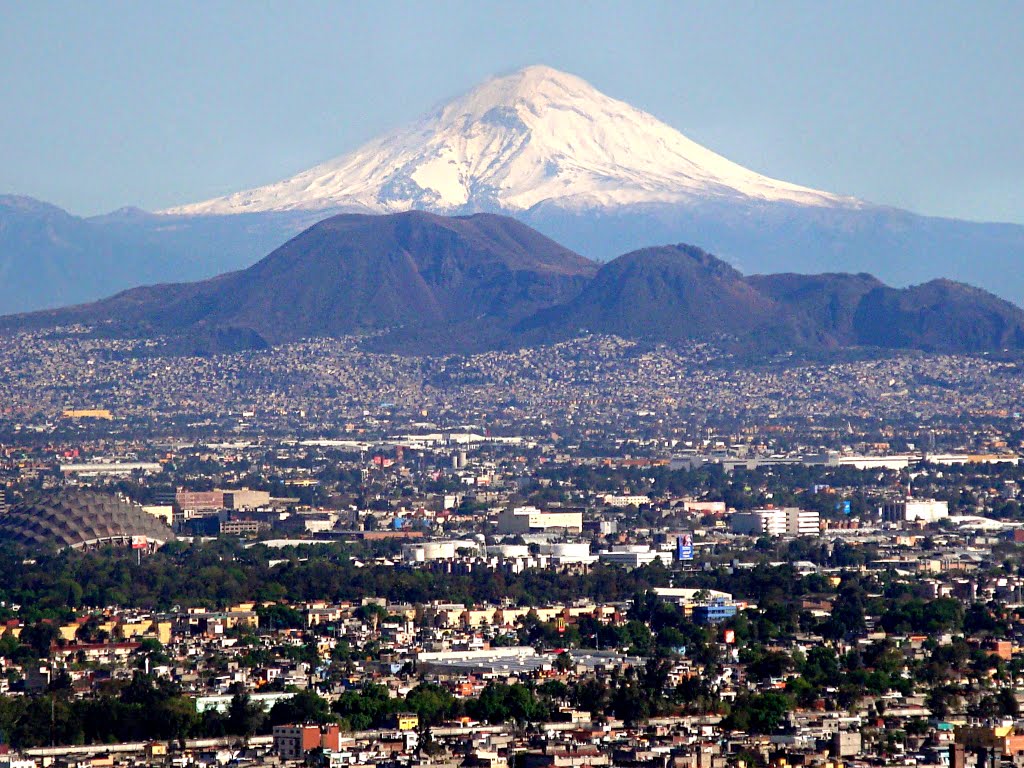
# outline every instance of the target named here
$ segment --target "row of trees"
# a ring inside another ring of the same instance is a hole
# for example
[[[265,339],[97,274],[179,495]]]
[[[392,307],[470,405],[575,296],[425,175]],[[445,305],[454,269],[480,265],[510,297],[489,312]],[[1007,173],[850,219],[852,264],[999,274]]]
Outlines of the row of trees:
[[[446,689],[432,683],[420,683],[404,697],[391,697],[386,689],[374,683],[342,694],[331,704],[313,691],[301,691],[266,712],[242,691],[235,692],[225,713],[214,710],[197,713],[194,699],[183,695],[175,684],[137,672],[129,683],[112,683],[89,699],[72,698],[69,677],[58,678],[44,695],[0,697],[0,730],[15,748],[24,748],[52,744],[70,745],[150,740],[183,740],[189,738],[236,736],[243,738],[271,731],[275,725],[300,722],[339,723],[348,731],[388,726],[397,712],[416,712],[424,729],[460,715],[491,723],[515,722],[524,725],[551,720],[566,702],[586,710],[599,719],[611,714],[634,723],[672,708],[674,699],[663,694],[665,662],[653,662],[639,672],[631,670],[608,681],[589,679],[567,685],[559,681],[549,681],[537,686],[491,682],[477,698],[458,699]]]
[[[482,572],[465,575],[441,574],[397,567],[355,567],[345,544],[325,545],[292,552],[290,561],[269,567],[270,552],[261,547],[246,549],[237,541],[220,540],[193,545],[173,542],[138,564],[131,554],[112,549],[95,553],[66,552],[39,556],[27,564],[22,553],[11,547],[0,547],[0,601],[22,606],[21,617],[31,622],[43,617],[64,618],[81,606],[123,605],[167,610],[173,606],[202,605],[220,607],[249,600],[292,603],[313,600],[356,600],[372,596],[396,601],[427,602],[438,599],[472,603],[495,602],[508,598],[523,606],[586,596],[608,600],[627,600],[638,591],[668,584],[671,573],[660,565],[634,571],[602,566],[583,576],[534,570],[513,577]],[[0,617],[13,611],[0,609]]]

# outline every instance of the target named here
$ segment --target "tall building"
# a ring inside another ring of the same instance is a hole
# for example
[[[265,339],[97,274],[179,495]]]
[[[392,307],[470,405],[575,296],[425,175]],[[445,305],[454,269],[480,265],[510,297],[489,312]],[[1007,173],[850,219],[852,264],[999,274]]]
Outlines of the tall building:
[[[754,535],[780,536],[786,534],[786,519],[782,510],[759,510],[750,512],[738,512],[733,514],[730,521],[731,529],[734,533]]]
[[[805,510],[797,508],[786,508],[786,519],[787,533],[791,535],[800,536],[815,536],[819,534],[820,530],[820,517],[819,512],[811,510]]]

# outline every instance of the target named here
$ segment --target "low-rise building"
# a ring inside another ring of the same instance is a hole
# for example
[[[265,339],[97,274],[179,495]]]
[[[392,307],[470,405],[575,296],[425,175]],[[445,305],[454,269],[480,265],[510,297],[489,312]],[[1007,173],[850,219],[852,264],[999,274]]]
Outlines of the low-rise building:
[[[561,531],[576,533],[581,533],[583,524],[582,512],[546,512],[531,506],[517,507],[503,511],[499,516],[497,522],[497,532],[503,534],[515,534],[538,533]]]

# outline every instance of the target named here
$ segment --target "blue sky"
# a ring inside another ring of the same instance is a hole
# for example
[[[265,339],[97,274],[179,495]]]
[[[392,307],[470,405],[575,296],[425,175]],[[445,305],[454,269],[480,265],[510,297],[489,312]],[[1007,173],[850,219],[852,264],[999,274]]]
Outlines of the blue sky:
[[[0,191],[32,195],[85,215],[133,204],[149,209],[199,200],[276,180],[348,150],[496,74],[539,62],[577,74],[601,90],[647,110],[700,143],[764,174],[929,214],[1024,223],[1024,7],[1018,2],[544,2],[168,2],[0,2]]]

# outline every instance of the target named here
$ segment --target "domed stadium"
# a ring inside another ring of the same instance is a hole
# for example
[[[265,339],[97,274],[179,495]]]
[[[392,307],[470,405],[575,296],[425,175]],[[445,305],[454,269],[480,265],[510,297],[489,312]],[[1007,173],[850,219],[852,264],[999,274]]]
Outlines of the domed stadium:
[[[94,549],[109,545],[151,551],[176,538],[172,530],[160,519],[144,511],[142,507],[113,494],[79,489],[62,489],[37,493],[12,506],[6,514],[0,515],[0,542],[11,542],[33,549]]]

